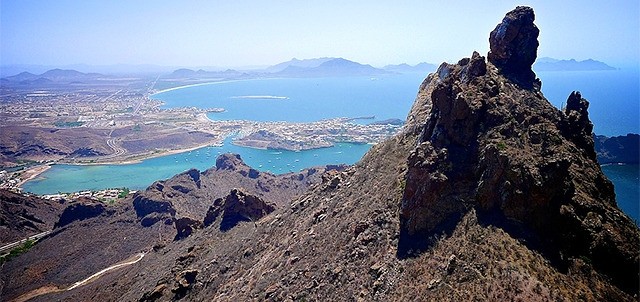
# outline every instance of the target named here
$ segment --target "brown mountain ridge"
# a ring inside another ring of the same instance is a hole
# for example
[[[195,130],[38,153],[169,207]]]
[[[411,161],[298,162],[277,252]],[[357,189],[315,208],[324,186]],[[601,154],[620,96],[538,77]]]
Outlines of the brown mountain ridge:
[[[565,111],[556,110],[544,97],[530,65],[536,60],[538,30],[531,7],[518,7],[507,14],[490,35],[491,51],[487,59],[477,53],[454,64],[444,63],[424,80],[401,133],[375,146],[355,166],[315,169],[279,176],[256,172],[231,154],[219,158],[215,168],[201,173],[195,169],[156,183],[103,215],[71,223],[36,245],[31,251],[4,264],[0,271],[0,293],[4,300],[21,301],[33,296],[32,301],[241,301],[250,300],[295,301],[633,301],[638,299],[640,236],[638,228],[616,205],[612,183],[602,174],[596,158],[587,101],[577,92],[570,94]],[[82,286],[64,290],[106,267],[128,260],[142,252],[140,261],[114,270]]]

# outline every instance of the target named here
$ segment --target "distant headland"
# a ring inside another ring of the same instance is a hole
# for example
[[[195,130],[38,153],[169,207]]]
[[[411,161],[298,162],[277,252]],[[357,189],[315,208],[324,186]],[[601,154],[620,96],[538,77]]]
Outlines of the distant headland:
[[[578,61],[574,59],[565,60],[561,60],[547,57],[537,58],[537,62],[533,65],[533,69],[538,72],[543,71],[594,71],[613,70],[617,69],[603,62],[591,59],[586,60]]]

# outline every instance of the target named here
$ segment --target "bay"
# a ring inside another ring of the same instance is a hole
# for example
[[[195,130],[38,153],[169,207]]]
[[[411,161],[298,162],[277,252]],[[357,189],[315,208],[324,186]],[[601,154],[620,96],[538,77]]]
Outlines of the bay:
[[[398,118],[404,120],[414,101],[419,86],[426,74],[411,74],[383,76],[374,78],[366,77],[291,79],[263,79],[229,82],[222,82],[167,91],[152,96],[165,102],[165,108],[188,106],[203,108],[224,107],[226,112],[209,114],[210,119],[225,120],[240,119],[244,120],[306,122],[329,118],[375,116],[375,120]],[[26,191],[41,194],[122,187],[142,190],[154,181],[167,178],[191,168],[204,170],[214,166],[217,154],[227,152],[241,154],[246,163],[259,170],[280,173],[299,170],[310,166],[341,163],[351,164],[357,162],[370,147],[369,145],[338,144],[334,147],[300,152],[261,150],[235,146],[227,139],[223,147],[209,147],[181,154],[149,159],[136,164],[87,166],[56,165],[36,179],[27,183],[23,186]],[[611,136],[640,132],[638,70],[623,70],[609,71],[571,72],[549,72],[537,73],[543,83],[542,90],[548,100],[558,108],[562,107],[571,91],[578,90],[590,101],[589,113],[596,133]],[[638,165],[606,165],[602,169],[615,185],[618,205],[638,222],[639,192]]]
[[[262,79],[213,83],[172,90],[155,94],[151,97],[165,102],[165,108],[188,107],[204,108],[221,107],[227,111],[220,113],[209,113],[209,118],[213,120],[241,120],[266,121],[309,122],[340,117],[369,117],[374,116],[376,120],[383,120],[392,118],[405,119],[415,99],[418,89],[426,74],[419,73],[389,75],[374,77],[299,78]]]
[[[147,159],[139,163],[123,165],[55,165],[35,179],[26,183],[22,188],[27,192],[41,195],[62,192],[74,192],[86,190],[95,190],[124,187],[136,190],[144,189],[155,181],[169,178],[181,172],[194,168],[203,171],[215,166],[215,162],[218,155],[224,153],[235,153],[240,154],[244,162],[257,169],[278,174],[297,171],[309,167],[341,163],[352,164],[356,162],[368,151],[371,146],[366,144],[358,144],[340,143],[331,148],[324,148],[297,152],[255,149],[232,145],[229,137],[221,148],[212,146],[178,154]]]

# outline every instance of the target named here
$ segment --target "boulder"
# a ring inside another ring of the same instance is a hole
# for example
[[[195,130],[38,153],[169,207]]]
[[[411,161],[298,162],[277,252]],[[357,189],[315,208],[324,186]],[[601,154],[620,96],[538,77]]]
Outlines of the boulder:
[[[539,29],[534,23],[535,17],[533,9],[529,7],[519,6],[507,13],[502,21],[490,34],[489,40],[490,44],[490,51],[488,54],[488,60],[499,69],[508,78],[514,82],[524,87],[529,88],[536,86],[539,88],[540,84],[531,68],[536,59],[537,55]]]
[[[226,197],[216,199],[213,204],[208,210],[203,223],[205,226],[209,226],[217,222],[219,217],[222,217],[219,221],[219,229],[222,231],[228,231],[239,223],[244,221],[247,222],[251,221],[255,222],[275,210],[275,206],[267,203],[260,198],[237,189],[232,189]]]

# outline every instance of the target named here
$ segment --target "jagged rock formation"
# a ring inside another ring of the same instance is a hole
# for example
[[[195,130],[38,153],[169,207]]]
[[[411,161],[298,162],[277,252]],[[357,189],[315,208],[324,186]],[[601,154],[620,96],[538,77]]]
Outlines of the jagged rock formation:
[[[537,55],[539,28],[534,24],[535,16],[533,9],[529,7],[519,6],[507,14],[502,21],[490,34],[489,40],[490,44],[490,51],[488,55],[488,60],[501,71],[501,73],[514,82],[528,88],[535,86],[540,88],[540,84],[531,68],[536,59]]]
[[[569,96],[565,112],[560,112],[545,99],[537,88],[523,89],[521,84],[534,78],[531,65],[535,59],[537,30],[533,24],[533,11],[529,8],[518,7],[507,15],[491,34],[490,62],[484,67],[484,58],[475,53],[470,60],[466,59],[455,65],[443,64],[427,83],[425,89],[430,92],[432,107],[422,126],[414,125],[420,132],[416,148],[410,153],[406,184],[401,209],[401,233],[399,254],[404,255],[429,247],[429,237],[453,230],[463,216],[471,209],[478,211],[480,223],[499,226],[518,238],[525,238],[532,247],[565,266],[569,258],[586,257],[600,271],[611,276],[617,285],[630,292],[638,290],[638,233],[632,222],[616,208],[613,186],[600,170],[593,147],[592,128],[587,112],[588,102],[576,91]],[[482,72],[470,72],[474,60]]]
[[[65,208],[60,217],[54,228],[57,228],[65,226],[75,221],[79,221],[87,219],[96,217],[103,214],[112,214],[114,210],[109,210],[104,204],[97,202],[89,200],[80,200]]]
[[[33,301],[86,299],[140,301],[201,300],[230,301],[258,300],[459,301],[637,301],[640,231],[616,206],[611,184],[602,174],[589,147],[590,125],[587,114],[587,103],[576,93],[571,96],[572,106],[563,113],[549,104],[534,84],[529,88],[509,73],[507,64],[500,68],[476,53],[456,64],[444,64],[423,82],[403,132],[373,147],[358,164],[338,172],[316,170],[268,179],[264,172],[249,178],[249,168],[240,164],[235,156],[220,157],[216,168],[200,173],[198,180],[187,174],[154,185],[139,195],[156,202],[167,202],[177,218],[194,209],[193,214],[204,215],[212,200],[225,196],[203,221],[217,227],[183,228],[189,235],[174,241],[154,238],[178,233],[173,226],[157,222],[143,228],[133,200],[106,223],[103,216],[70,225],[67,229],[35,246],[34,250],[0,267],[0,292],[10,299],[45,285],[73,283],[78,272],[60,268],[67,258],[89,255],[91,262],[71,267],[87,276],[107,265],[123,260],[109,253],[150,251],[139,263],[111,273],[83,287],[38,297]],[[251,223],[240,223],[222,233],[217,225],[228,199],[247,202],[249,194],[254,196],[252,204],[234,212],[247,216],[263,212],[266,204],[274,204],[275,211]],[[77,247],[82,253],[54,245],[88,230],[101,234],[99,243]],[[316,180],[303,189],[293,184],[312,177]],[[288,195],[277,190],[299,190],[300,196]],[[218,196],[207,194],[225,186]],[[246,191],[228,194],[232,187]],[[198,203],[188,207],[178,203]],[[39,267],[52,268],[44,273]]]
[[[248,206],[254,206],[253,202],[255,198],[264,204],[262,209],[269,213],[275,208],[268,204],[282,203],[303,192],[310,185],[319,181],[323,170],[343,170],[342,166],[327,166],[323,168],[311,168],[300,172],[278,176],[268,173],[262,173],[246,165],[238,154],[222,154],[216,160],[216,167],[202,173],[196,169],[192,169],[177,175],[168,180],[156,182],[143,192],[136,195],[133,200],[133,206],[141,225],[147,227],[161,221],[167,224],[174,224],[177,231],[176,240],[188,237],[196,229],[200,229],[209,214],[211,204],[220,211],[227,212],[230,218],[232,214],[243,215],[242,211],[247,209],[236,209],[236,203],[232,202],[225,203],[217,199],[227,193],[225,188],[233,187],[235,191],[226,198],[239,197],[244,202],[245,193],[241,192],[237,196],[235,186],[250,190],[255,196],[251,195],[247,196],[249,202]],[[228,229],[227,220],[222,219],[225,224],[220,229]],[[244,218],[259,218],[251,213]],[[266,204],[262,199],[268,200]]]
[[[227,231],[235,226],[240,222],[244,222],[256,221],[267,215],[275,210],[275,206],[267,203],[258,197],[245,193],[237,189],[232,189],[230,193],[226,197],[216,199],[213,204],[208,210],[203,222],[205,226],[209,226],[215,223],[220,216],[219,229],[222,231]]]

